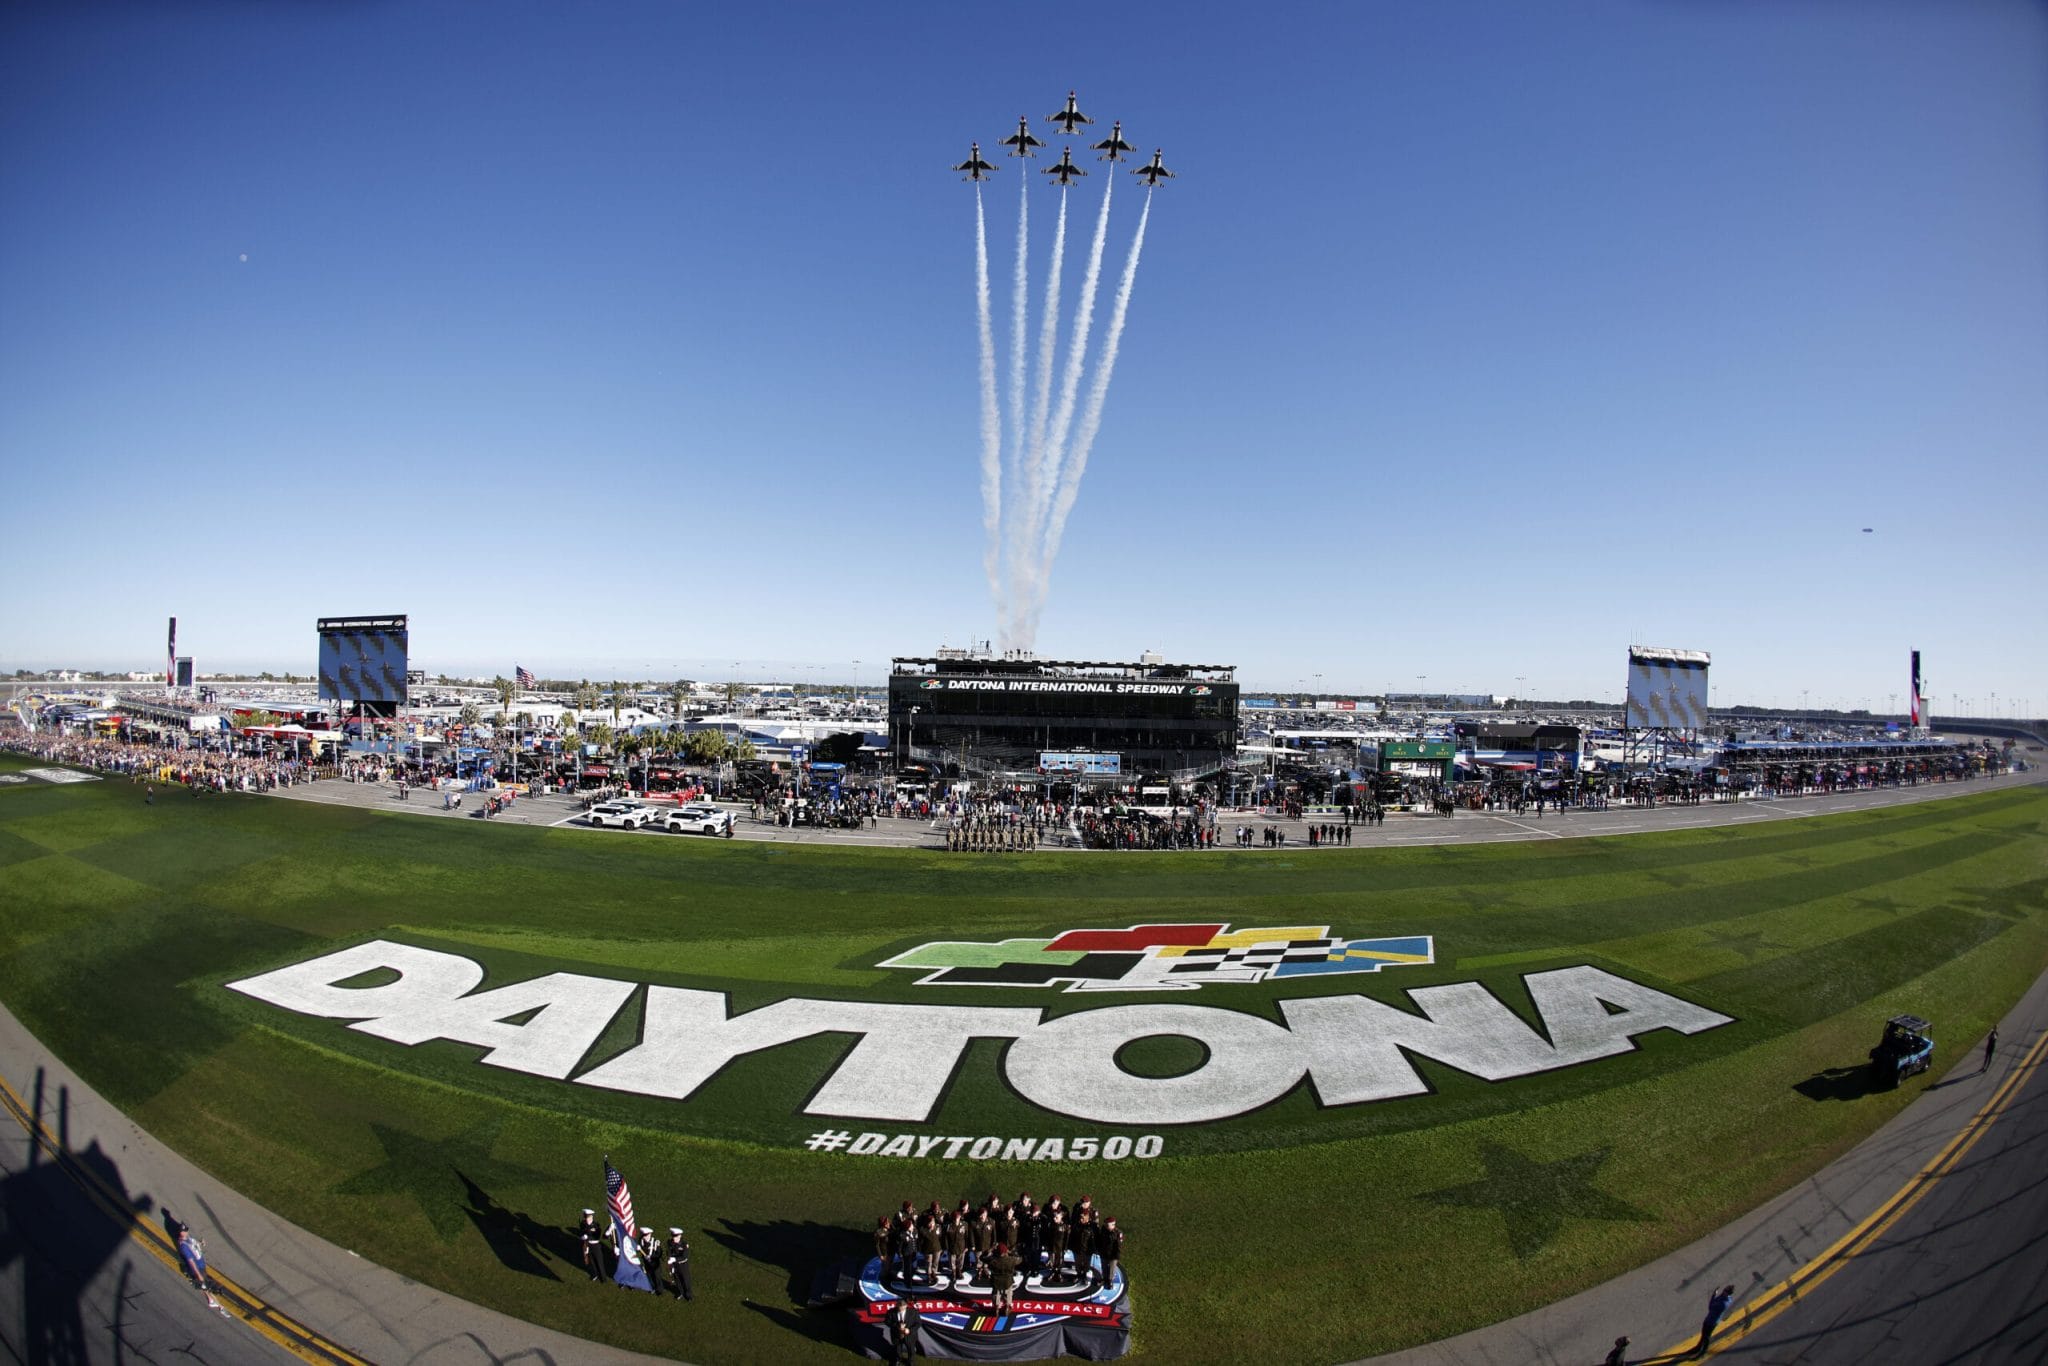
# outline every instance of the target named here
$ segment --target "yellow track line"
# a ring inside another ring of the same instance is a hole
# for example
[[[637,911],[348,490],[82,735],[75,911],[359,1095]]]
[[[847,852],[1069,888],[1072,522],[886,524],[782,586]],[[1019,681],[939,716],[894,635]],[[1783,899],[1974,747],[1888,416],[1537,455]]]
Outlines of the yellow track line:
[[[1870,1246],[1954,1169],[1988,1130],[2048,1047],[2048,1033],[2044,1033],[1987,1101],[1941,1151],[1876,1210],[1840,1236],[1833,1244],[1793,1273],[1743,1305],[1741,1320],[1718,1331],[1707,1355],[1714,1355],[1758,1330],[1800,1302],[1801,1296],[1833,1275]],[[1696,1337],[1647,1359],[1651,1362],[1688,1360]]]
[[[127,1229],[128,1237],[183,1279],[185,1273],[172,1238],[162,1227],[138,1216],[125,1197],[75,1160],[5,1079],[0,1077],[0,1102],[36,1143],[105,1214]],[[221,1308],[293,1356],[318,1366],[374,1366],[371,1362],[340,1346],[270,1305],[232,1279],[209,1267],[208,1279]]]

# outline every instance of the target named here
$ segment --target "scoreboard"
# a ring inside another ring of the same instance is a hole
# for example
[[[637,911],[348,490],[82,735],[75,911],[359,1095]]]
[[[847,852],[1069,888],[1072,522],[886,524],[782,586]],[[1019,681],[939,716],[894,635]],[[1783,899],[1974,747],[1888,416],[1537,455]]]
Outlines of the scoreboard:
[[[318,665],[318,695],[322,700],[372,704],[379,710],[394,710],[407,696],[409,638],[406,615],[321,618],[317,624],[319,646]]]

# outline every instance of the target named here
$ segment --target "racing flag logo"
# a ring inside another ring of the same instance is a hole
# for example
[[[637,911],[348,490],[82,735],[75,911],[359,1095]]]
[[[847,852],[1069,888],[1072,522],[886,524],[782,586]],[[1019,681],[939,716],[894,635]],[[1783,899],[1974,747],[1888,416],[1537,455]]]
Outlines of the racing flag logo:
[[[918,985],[1042,987],[1064,984],[1067,991],[1185,990],[1211,984],[1244,984],[1336,974],[1374,973],[1388,967],[1431,964],[1434,960],[1432,936],[1361,939],[1332,938],[1327,926],[1252,928],[1232,931],[1226,923],[1146,924],[1126,929],[1079,929],[1050,938],[1012,939],[991,942],[938,941],[895,955],[878,966],[922,971]]]

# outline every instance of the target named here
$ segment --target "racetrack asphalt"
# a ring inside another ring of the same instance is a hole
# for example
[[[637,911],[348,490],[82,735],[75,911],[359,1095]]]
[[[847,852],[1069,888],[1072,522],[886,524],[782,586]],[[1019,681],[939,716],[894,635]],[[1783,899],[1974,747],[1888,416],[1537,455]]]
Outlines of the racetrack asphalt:
[[[1471,1334],[1376,1359],[1376,1366],[1497,1366],[1600,1362],[1619,1333],[1631,1336],[1630,1363],[1684,1360],[1711,1289],[1732,1282],[1738,1294],[1712,1355],[1753,1363],[2019,1363],[2048,1356],[2048,1186],[2038,1158],[2048,1137],[2048,977],[2041,978],[2002,1023],[1999,1059],[1979,1076],[1982,1040],[1940,1039],[1948,1071],[1907,1109],[1828,1169],[1708,1238],[1582,1294]],[[0,1066],[10,1118],[0,1128],[0,1342],[15,1360],[96,1366],[181,1359],[223,1366],[297,1360],[343,1363],[643,1363],[655,1361],[526,1324],[402,1278],[257,1207],[165,1148],[77,1079],[8,1013],[0,1009]],[[1959,795],[2042,776],[2027,776],[1770,803],[1665,808],[1546,817],[1542,833],[1501,832],[1499,817],[1413,818],[1436,843],[1622,832],[1774,820]],[[229,1314],[211,1311],[170,1254],[167,1214],[202,1235]],[[344,788],[366,805],[389,801],[389,790],[326,782],[293,793],[319,801]],[[1391,819],[1377,843],[1404,829]]]

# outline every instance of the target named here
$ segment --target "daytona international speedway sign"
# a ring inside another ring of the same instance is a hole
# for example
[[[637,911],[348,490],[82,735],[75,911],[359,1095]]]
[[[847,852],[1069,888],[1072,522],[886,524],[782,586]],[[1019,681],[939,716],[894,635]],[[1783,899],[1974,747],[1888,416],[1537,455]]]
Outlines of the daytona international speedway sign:
[[[1690,1035],[1732,1023],[1730,1017],[1587,964],[1529,973],[1521,979],[1540,1029],[1476,981],[1410,988],[1408,1009],[1360,994],[1299,995],[1265,1002],[1278,1017],[1187,1000],[1251,983],[1327,985],[1332,976],[1381,974],[1434,961],[1430,937],[1340,938],[1323,926],[1234,929],[1222,922],[1076,930],[1046,938],[928,943],[877,965],[916,973],[919,985],[988,988],[989,1004],[791,998],[735,1013],[725,993],[560,971],[484,989],[485,967],[467,956],[379,939],[227,984],[249,998],[405,1046],[444,1040],[479,1048],[481,1064],[580,1086],[684,1103],[737,1061],[818,1036],[852,1036],[852,1046],[821,1067],[800,1114],[845,1122],[936,1124],[971,1044],[1002,1040],[997,1070],[1007,1091],[1046,1117],[1046,1127],[1203,1125],[1248,1115],[1307,1083],[1317,1109],[1330,1111],[1430,1093],[1413,1060],[1422,1059],[1495,1083],[1632,1052],[1640,1035],[1660,1029]],[[827,1130],[812,1136],[812,1149],[912,1156],[1064,1156],[1079,1142],[1098,1152],[1099,1137],[1028,1140]],[[1202,1057],[1176,1076],[1139,1075],[1119,1063],[1127,1046],[1164,1035],[1194,1041]],[[1019,1003],[1018,988],[1151,993],[1156,998],[1049,1015],[1044,1004]],[[585,1059],[638,996],[636,1042],[592,1066]],[[1160,1151],[1155,1137],[1114,1140],[1138,1157]]]

